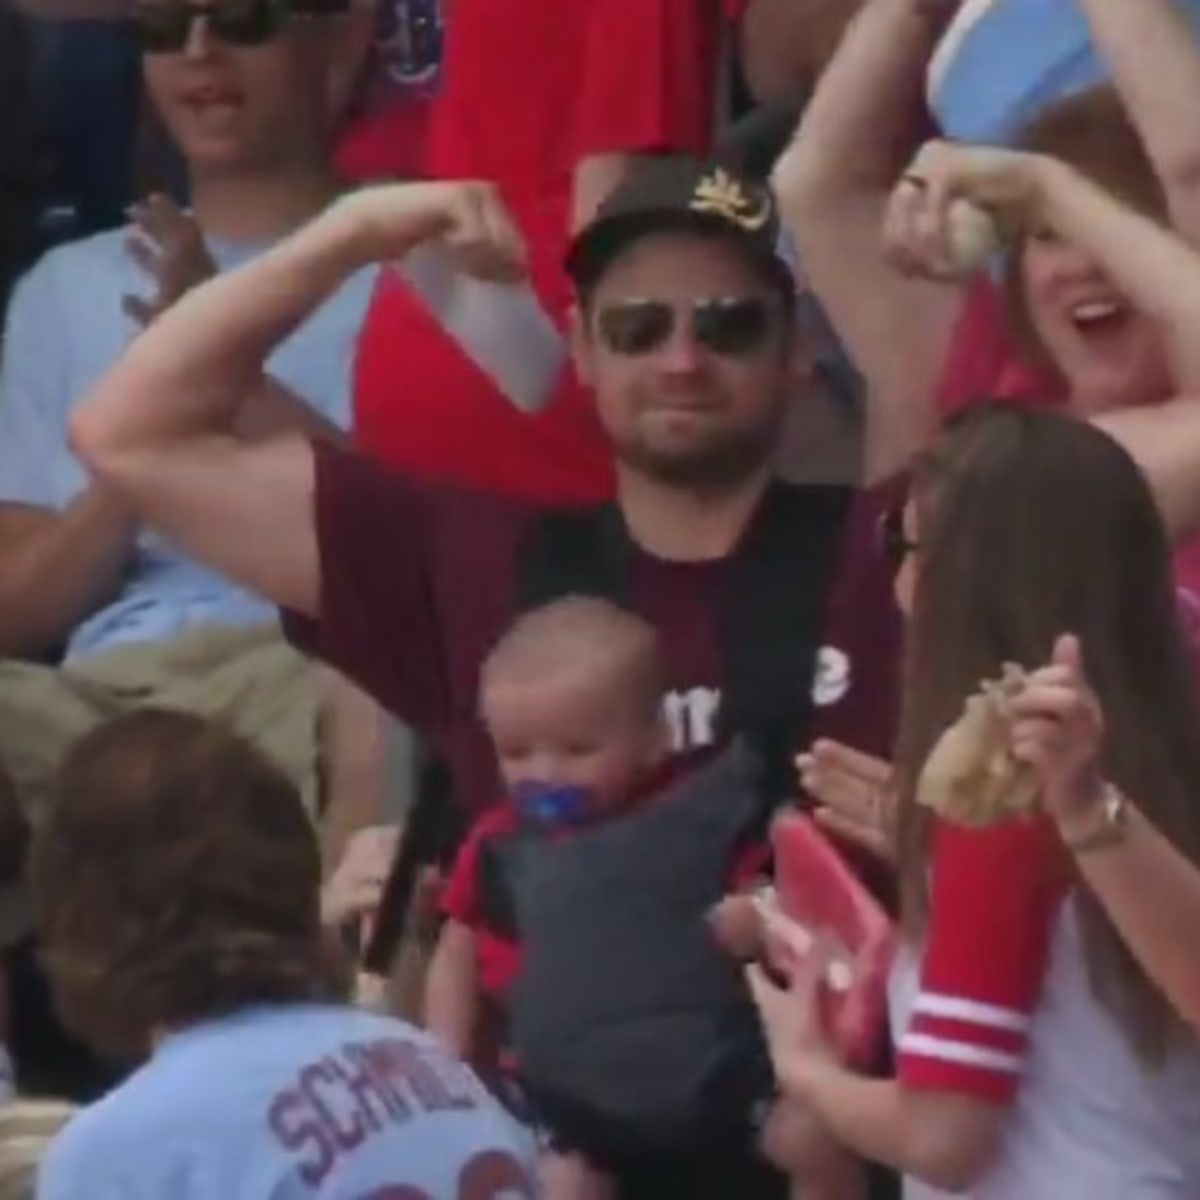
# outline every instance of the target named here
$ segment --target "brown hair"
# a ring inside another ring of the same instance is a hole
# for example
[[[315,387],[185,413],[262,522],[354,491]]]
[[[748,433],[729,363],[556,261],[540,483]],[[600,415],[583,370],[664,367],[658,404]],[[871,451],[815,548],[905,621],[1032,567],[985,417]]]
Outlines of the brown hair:
[[[319,918],[320,863],[316,838],[293,785],[251,746],[224,728],[182,713],[147,708],[116,719],[79,741],[61,769],[48,817],[33,839],[31,878],[44,955],[57,1005],[66,1024],[105,1052],[134,1056],[144,1053],[154,1032],[237,1010],[252,1003],[314,998],[325,993]]]
[[[1161,220],[1167,220],[1167,199],[1148,153],[1116,90],[1111,85],[1101,85],[1075,94],[1050,105],[1027,124],[1017,141],[1021,149],[1064,162],[1141,214]],[[1020,260],[1023,243],[1019,240],[1007,262],[1003,287],[1009,323],[1025,350],[1038,359],[1045,357],[1032,328],[1021,281]]]
[[[1138,466],[1116,442],[1089,424],[1060,414],[989,403],[954,419],[914,472],[912,500],[916,508],[919,574],[909,630],[903,709],[898,746],[900,877],[904,923],[911,934],[924,927],[928,903],[926,875],[931,816],[913,802],[916,779],[935,742],[982,680],[998,676],[1005,662],[1035,668],[1049,660],[1056,637],[1069,631],[1081,639],[1088,677],[1106,713],[1105,773],[1181,851],[1200,863],[1200,711],[1191,658],[1181,630],[1168,541],[1153,497]],[[1151,1056],[1161,1051],[1170,1022],[1168,1006],[1134,960],[1089,892],[1081,888],[1078,901],[1093,992],[1121,1022],[1134,1045]]]

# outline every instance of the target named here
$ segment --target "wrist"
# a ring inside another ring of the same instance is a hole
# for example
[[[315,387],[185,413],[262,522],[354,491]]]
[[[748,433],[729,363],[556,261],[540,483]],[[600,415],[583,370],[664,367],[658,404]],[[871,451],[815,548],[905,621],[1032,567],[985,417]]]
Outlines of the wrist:
[[[1069,187],[1071,180],[1075,175],[1073,168],[1052,156],[1022,151],[1024,179],[1021,221],[1027,227],[1045,225],[1057,229],[1059,221],[1058,210],[1058,200],[1065,186]]]
[[[1110,783],[1098,780],[1093,786],[1081,789],[1055,809],[1054,815],[1059,836],[1068,850],[1077,855],[1119,844],[1125,839],[1128,816],[1128,803],[1123,794]]]
[[[374,264],[380,257],[376,249],[378,239],[373,236],[373,228],[359,207],[354,204],[354,196],[351,194],[338,200],[314,219],[301,233],[313,259],[341,277],[347,277],[356,271]]]
[[[781,1090],[792,1100],[802,1104],[818,1116],[822,1114],[822,1099],[829,1081],[845,1071],[833,1057],[806,1055],[789,1064],[780,1075],[779,1082]]]
[[[444,201],[439,201],[438,185],[416,183],[369,187],[344,195],[315,222],[328,253],[338,258],[347,272],[384,262],[396,261],[421,244],[441,236],[447,229],[449,220]]]

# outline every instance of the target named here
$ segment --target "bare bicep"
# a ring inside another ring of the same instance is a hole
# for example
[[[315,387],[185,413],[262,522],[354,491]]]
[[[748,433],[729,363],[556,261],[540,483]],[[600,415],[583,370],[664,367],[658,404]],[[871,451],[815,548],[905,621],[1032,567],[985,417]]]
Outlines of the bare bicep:
[[[314,502],[315,468],[312,446],[300,436],[283,436],[248,444],[220,436],[156,450],[154,463],[139,467],[135,498],[148,522],[190,556],[275,604],[314,617],[319,610],[320,564]]]
[[[831,210],[798,212],[793,222],[804,281],[821,304],[850,359],[867,383],[865,469],[868,480],[882,479],[901,467],[926,440],[935,421],[935,395],[963,302],[961,287],[907,278],[887,263],[882,246],[883,197],[848,198]]]

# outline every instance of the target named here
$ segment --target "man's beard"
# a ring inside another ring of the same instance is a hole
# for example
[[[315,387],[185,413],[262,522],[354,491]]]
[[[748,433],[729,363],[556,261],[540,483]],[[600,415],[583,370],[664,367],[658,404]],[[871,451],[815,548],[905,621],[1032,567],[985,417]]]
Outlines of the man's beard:
[[[773,461],[778,433],[776,425],[768,427],[752,428],[722,433],[719,439],[675,452],[660,450],[637,437],[619,441],[614,447],[616,458],[620,465],[648,479],[670,487],[702,493],[721,493],[733,491],[759,475]]]

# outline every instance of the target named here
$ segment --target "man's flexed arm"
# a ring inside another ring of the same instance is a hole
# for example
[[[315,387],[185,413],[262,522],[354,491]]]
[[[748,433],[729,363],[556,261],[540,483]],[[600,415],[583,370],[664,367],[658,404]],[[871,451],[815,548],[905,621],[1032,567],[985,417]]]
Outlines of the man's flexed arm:
[[[438,240],[469,272],[495,279],[511,279],[523,270],[523,248],[491,186],[476,184],[417,184],[371,189],[349,195],[289,239],[237,271],[221,275],[190,292],[142,334],[78,409],[71,425],[72,447],[93,473],[123,494],[146,522],[158,528],[192,556],[281,605],[315,615],[321,593],[318,548],[313,516],[314,458],[308,443],[294,436],[250,444],[239,442],[233,430],[244,397],[261,385],[264,360],[348,274],[372,262],[399,258],[419,243]]]

